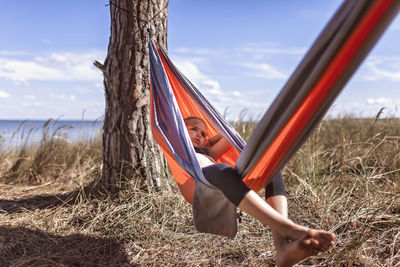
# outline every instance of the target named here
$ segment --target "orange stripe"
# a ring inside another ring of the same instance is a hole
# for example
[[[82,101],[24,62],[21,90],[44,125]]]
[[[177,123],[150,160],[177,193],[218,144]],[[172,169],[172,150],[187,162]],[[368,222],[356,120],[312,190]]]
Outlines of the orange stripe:
[[[333,88],[344,72],[349,66],[362,46],[390,7],[393,1],[389,0],[382,0],[376,1],[372,7],[353,32],[328,67],[309,94],[289,121],[278,135],[259,161],[253,170],[248,173],[244,180],[247,185],[256,191],[260,190],[267,180],[260,177],[269,177],[312,117],[328,94]]]

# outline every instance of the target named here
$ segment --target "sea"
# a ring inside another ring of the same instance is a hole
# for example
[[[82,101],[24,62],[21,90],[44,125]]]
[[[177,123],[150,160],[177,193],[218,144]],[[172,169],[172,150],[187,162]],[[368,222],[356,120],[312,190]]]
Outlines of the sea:
[[[99,120],[0,120],[0,147],[7,148],[17,147],[23,144],[31,144],[40,142],[44,137],[49,138],[61,139],[67,142],[72,142],[82,140],[89,140],[101,134],[103,122]]]

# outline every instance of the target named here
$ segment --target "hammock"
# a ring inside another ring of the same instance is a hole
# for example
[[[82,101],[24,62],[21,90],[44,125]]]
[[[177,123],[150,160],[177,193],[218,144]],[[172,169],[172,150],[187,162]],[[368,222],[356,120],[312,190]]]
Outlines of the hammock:
[[[219,133],[231,143],[231,148],[216,161],[224,162],[236,168],[242,176],[244,181],[251,189],[258,191],[263,188],[268,178],[278,173],[311,133],[357,68],[398,12],[400,4],[400,0],[387,0],[367,1],[349,0],[342,4],[315,42],[260,121],[256,129],[246,144],[240,136],[212,106],[187,78],[174,66],[164,50],[153,41],[149,43],[151,84],[151,119],[153,134],[165,156],[174,177],[185,199],[192,204],[195,185],[200,183],[208,187],[212,187],[205,178],[197,161],[183,118],[194,116],[202,118],[206,123],[209,137]]]

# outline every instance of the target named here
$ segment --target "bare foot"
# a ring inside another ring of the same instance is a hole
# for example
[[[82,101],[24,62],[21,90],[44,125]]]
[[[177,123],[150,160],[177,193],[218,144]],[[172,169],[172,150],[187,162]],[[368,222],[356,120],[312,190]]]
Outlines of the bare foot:
[[[305,238],[300,240],[290,241],[285,240],[280,243],[280,247],[276,246],[276,266],[285,267],[292,266],[311,256],[317,255],[319,251],[316,246],[318,245],[311,239]]]
[[[312,242],[320,252],[324,252],[330,249],[334,244],[335,236],[333,233],[322,230],[317,230],[305,227],[297,224],[287,219],[288,223],[282,232],[278,232],[281,236],[287,240],[297,241],[298,240],[312,240]]]
[[[309,229],[307,231],[306,238],[312,240],[316,244],[316,248],[321,252],[325,252],[332,248],[335,242],[334,243],[335,238],[335,234],[325,231],[321,230]]]
[[[277,235],[277,233],[274,233],[274,238],[276,250],[277,257],[276,258],[276,264],[281,267],[292,266],[297,263],[311,256],[315,256],[320,252],[325,252],[331,248],[334,244],[335,235],[329,232],[321,230],[316,230],[307,228],[303,228],[304,230],[301,237],[293,240],[289,241],[282,237]]]

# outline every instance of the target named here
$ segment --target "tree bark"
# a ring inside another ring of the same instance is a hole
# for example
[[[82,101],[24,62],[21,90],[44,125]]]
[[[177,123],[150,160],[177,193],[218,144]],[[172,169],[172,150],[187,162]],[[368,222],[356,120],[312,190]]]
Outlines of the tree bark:
[[[160,152],[151,134],[149,111],[149,68],[148,45],[149,37],[146,24],[150,20],[152,37],[161,45],[167,49],[167,26],[168,4],[167,0],[110,0],[111,32],[107,56],[103,67],[106,104],[103,131],[103,170],[99,186],[108,192],[115,193],[127,182],[137,182],[142,185],[157,182],[162,173],[162,168]]]

